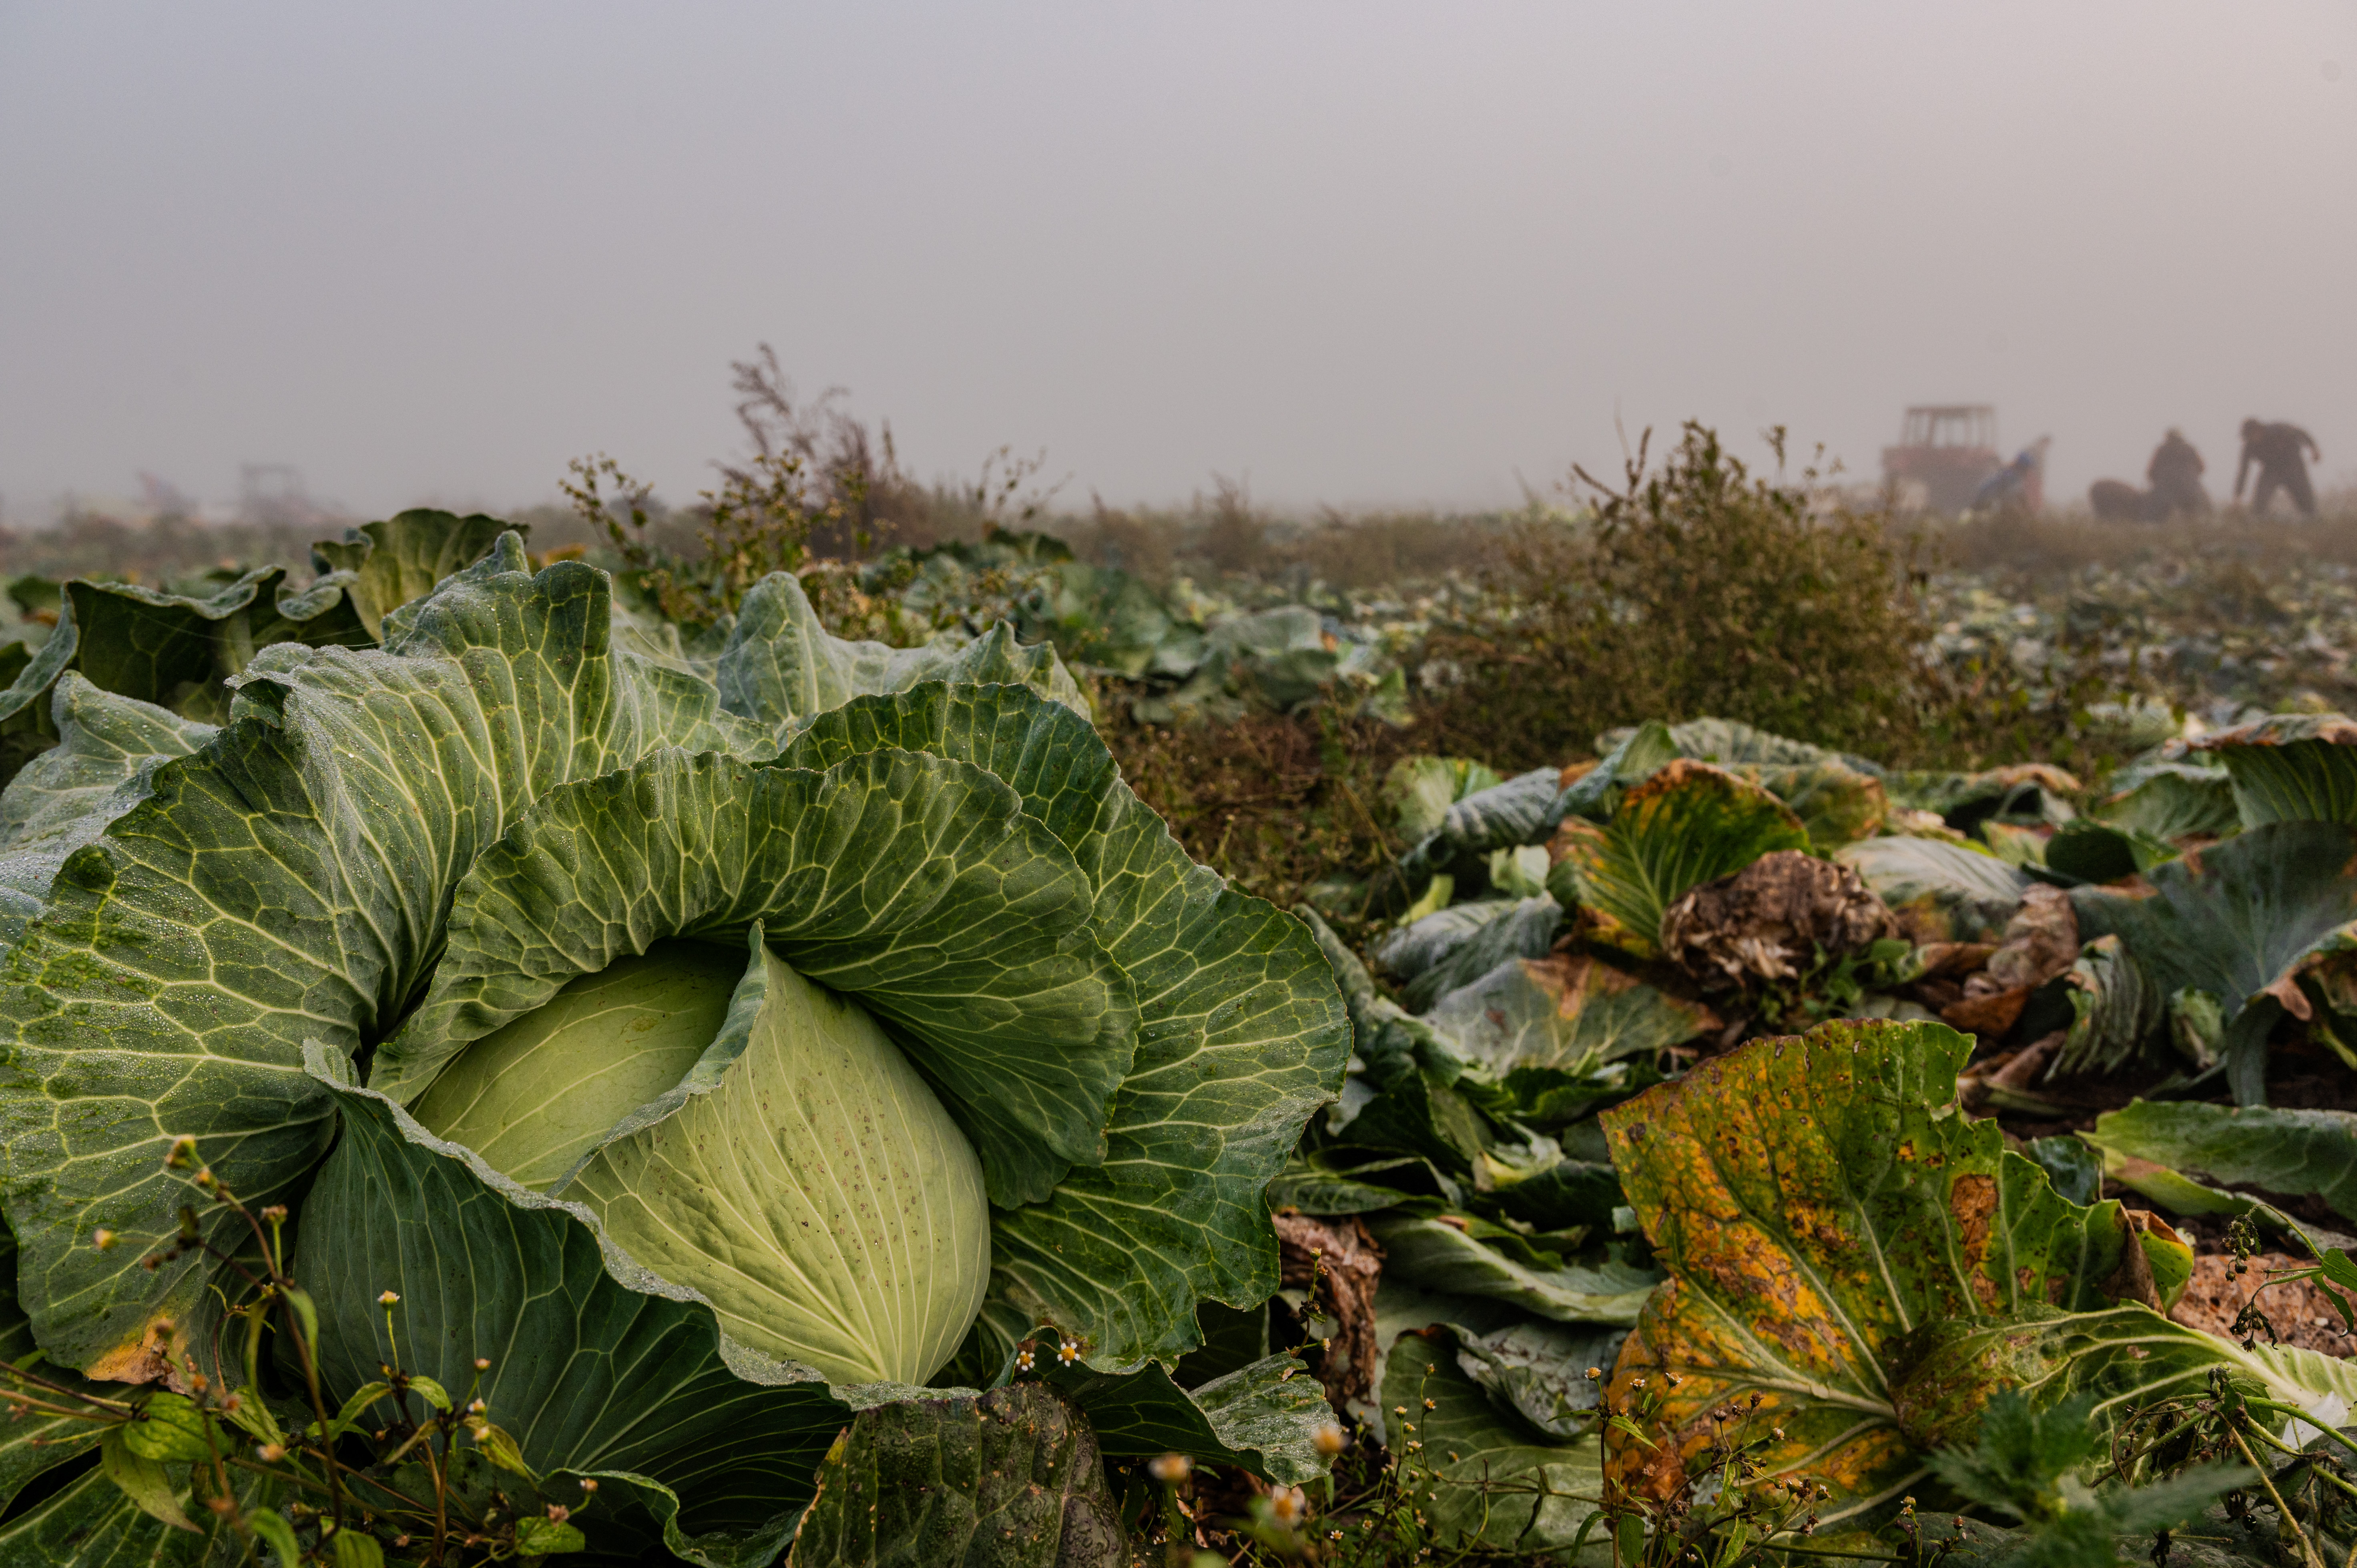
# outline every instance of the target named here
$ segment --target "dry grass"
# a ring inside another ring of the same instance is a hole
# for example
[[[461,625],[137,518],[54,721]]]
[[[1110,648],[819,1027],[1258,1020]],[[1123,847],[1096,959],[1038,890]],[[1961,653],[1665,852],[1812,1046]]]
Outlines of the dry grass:
[[[1960,522],[1932,523],[1893,532],[1921,541],[1939,564],[2003,579],[2047,579],[2091,567],[2124,568],[2175,560],[2233,560],[2264,575],[2317,561],[2357,565],[2357,493],[2324,496],[2317,520],[2298,520],[2277,513],[2263,520],[2240,511],[2222,511],[2208,522],[2136,523],[2098,521],[2083,510],[2072,510],[2034,516],[2012,511]]]
[[[1294,714],[1254,714],[1226,725],[1146,725],[1125,717],[1126,705],[1110,690],[1097,693],[1101,729],[1133,789],[1162,816],[1190,856],[1229,878],[1240,889],[1288,908],[1322,879],[1366,877],[1405,848],[1391,832],[1379,793],[1383,776],[1398,758],[1432,746],[1428,733],[1349,717],[1324,704]]]

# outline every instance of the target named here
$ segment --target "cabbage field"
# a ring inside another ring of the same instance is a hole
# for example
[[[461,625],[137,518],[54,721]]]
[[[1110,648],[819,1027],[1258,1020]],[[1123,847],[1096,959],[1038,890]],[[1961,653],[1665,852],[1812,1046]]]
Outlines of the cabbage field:
[[[1572,739],[1547,728],[1537,614],[1464,573],[1343,590],[1295,572],[1154,577],[1019,532],[705,580],[630,552],[532,551],[503,521],[414,510],[317,544],[310,560],[155,585],[16,581],[17,639],[0,656],[0,1136],[5,1142],[0,1564],[458,1563],[1239,1564],[2348,1563],[2357,1552],[2357,726],[2339,708],[2357,601],[2331,572],[2298,572],[2224,616],[2213,566],[2088,565],[2043,599],[1987,573],[1926,580],[1918,720],[1865,706],[1812,740],[1706,711],[1641,713]],[[1522,679],[1529,708],[1480,707]]]

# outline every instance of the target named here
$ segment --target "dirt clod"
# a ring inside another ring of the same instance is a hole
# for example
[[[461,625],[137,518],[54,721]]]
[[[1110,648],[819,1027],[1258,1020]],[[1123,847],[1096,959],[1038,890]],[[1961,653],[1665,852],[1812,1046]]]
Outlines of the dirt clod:
[[[2236,1338],[2233,1327],[2244,1304],[2255,1299],[2282,1343],[2337,1357],[2349,1357],[2357,1348],[2341,1318],[2323,1291],[2310,1280],[2268,1284],[2270,1280],[2305,1266],[2300,1260],[2276,1251],[2253,1255],[2246,1274],[2233,1275],[2234,1260],[2229,1253],[2198,1255],[2190,1284],[2169,1315],[2177,1322],[2230,1339]]]

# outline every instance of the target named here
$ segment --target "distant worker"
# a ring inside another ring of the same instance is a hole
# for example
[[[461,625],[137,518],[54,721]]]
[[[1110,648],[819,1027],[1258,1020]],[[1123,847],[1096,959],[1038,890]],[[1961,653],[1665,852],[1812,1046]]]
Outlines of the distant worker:
[[[2165,521],[2179,514],[2193,518],[2208,517],[2212,504],[2201,479],[2206,467],[2196,448],[2175,428],[2170,428],[2148,462],[2148,511],[2152,521]]]
[[[1982,482],[1974,494],[1968,510],[1975,514],[2013,509],[2035,512],[2042,510],[2042,465],[2051,437],[2042,437]]]
[[[2302,453],[2320,459],[2320,453],[2312,436],[2299,427],[2287,423],[2266,423],[2246,418],[2241,428],[2243,446],[2233,492],[2235,500],[2241,500],[2246,478],[2255,464],[2258,471],[2251,505],[2254,514],[2265,515],[2278,488],[2287,493],[2299,515],[2311,518],[2316,515],[2316,501]]]

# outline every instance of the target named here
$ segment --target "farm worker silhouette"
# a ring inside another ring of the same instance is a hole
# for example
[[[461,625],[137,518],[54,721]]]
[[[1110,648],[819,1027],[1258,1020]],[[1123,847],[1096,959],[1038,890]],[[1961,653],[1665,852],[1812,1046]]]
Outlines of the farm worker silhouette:
[[[1968,510],[1975,512],[2016,505],[2032,511],[2042,510],[2042,488],[2039,483],[2045,454],[2051,437],[2042,437],[1982,482],[1975,492]]]
[[[2206,466],[2195,447],[2175,428],[2170,428],[2152,456],[2147,469],[2151,515],[2158,521],[2181,513],[2192,517],[2208,516],[2212,506],[2201,479]]]
[[[2243,446],[2234,489],[2234,499],[2240,500],[2246,477],[2255,464],[2258,473],[2252,500],[2253,513],[2265,515],[2278,488],[2287,492],[2300,515],[2312,518],[2316,512],[2316,501],[2302,453],[2320,458],[2320,452],[2311,435],[2288,423],[2267,423],[2247,418],[2241,428]]]

